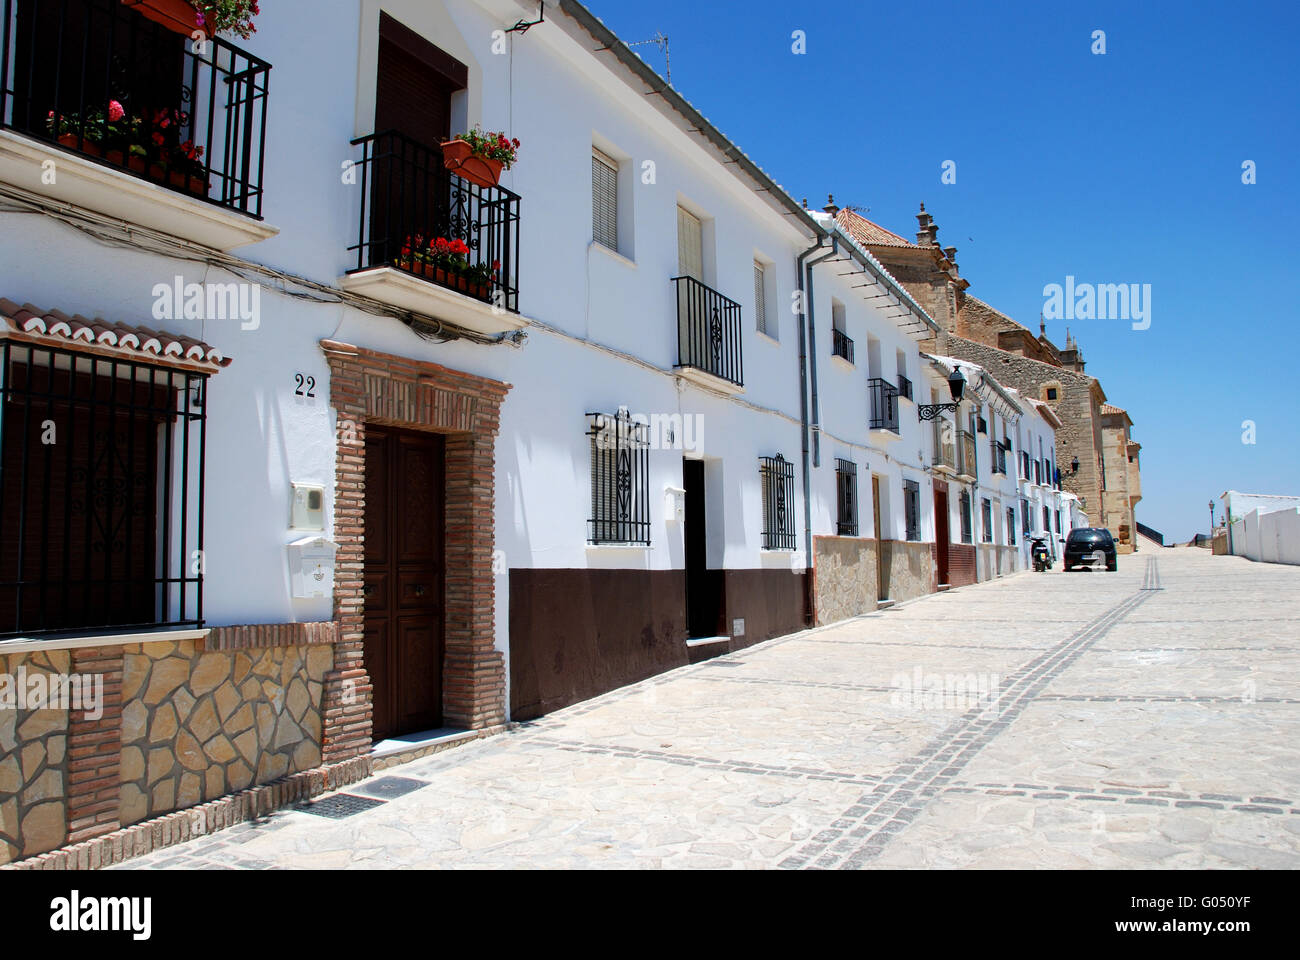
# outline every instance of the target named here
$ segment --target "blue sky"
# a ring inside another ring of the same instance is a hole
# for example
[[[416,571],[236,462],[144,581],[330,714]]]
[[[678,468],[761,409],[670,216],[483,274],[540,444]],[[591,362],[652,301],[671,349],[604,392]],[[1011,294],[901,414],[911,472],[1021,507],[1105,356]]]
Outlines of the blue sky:
[[[1151,284],[1151,328],[1137,331],[1124,320],[1077,320],[1069,324],[1110,401],[1128,409],[1143,448],[1140,520],[1181,542],[1208,526],[1208,501],[1226,490],[1300,495],[1296,258],[1285,245],[1300,216],[1300,60],[1295,47],[1300,10],[1294,3],[1095,3],[1072,5],[1014,2],[900,4],[751,2],[589,0],[588,7],[627,42],[668,34],[674,86],[793,195],[819,208],[833,191],[837,203],[867,206],[869,218],[912,240],[920,201],[936,217],[941,245],[954,245],[971,292],[1034,329],[1044,304],[1043,287],[1072,275],[1080,282]],[[653,45],[635,49],[662,74],[664,57]],[[807,55],[791,53],[793,31],[806,32]],[[1106,31],[1106,54],[1092,54],[1094,30]],[[941,184],[942,164],[956,162],[956,184]],[[1242,184],[1242,163],[1255,162],[1257,183]],[[1255,423],[1255,444],[1243,443],[1243,420]],[[1047,334],[1062,344],[1065,322],[1055,322]]]

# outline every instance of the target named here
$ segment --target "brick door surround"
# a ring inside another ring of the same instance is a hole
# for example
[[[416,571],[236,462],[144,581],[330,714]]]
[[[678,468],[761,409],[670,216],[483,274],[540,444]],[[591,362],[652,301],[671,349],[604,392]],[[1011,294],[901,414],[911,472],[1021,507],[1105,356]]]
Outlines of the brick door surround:
[[[505,723],[505,666],[503,654],[495,649],[494,584],[494,450],[500,422],[500,407],[512,385],[425,362],[325,339],[319,342],[331,370],[330,401],[337,414],[334,528],[337,544],[333,613],[338,625],[334,670],[325,677],[322,762],[333,763],[370,752],[372,735],[372,686],[364,663],[363,614],[365,430],[367,422],[446,435],[446,504],[444,714],[446,725],[479,729]]]

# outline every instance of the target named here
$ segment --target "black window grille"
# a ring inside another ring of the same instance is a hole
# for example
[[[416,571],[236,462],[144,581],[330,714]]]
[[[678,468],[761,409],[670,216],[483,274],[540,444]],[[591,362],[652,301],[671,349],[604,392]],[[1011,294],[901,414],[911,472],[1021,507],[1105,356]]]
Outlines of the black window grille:
[[[84,157],[162,186],[260,219],[270,65],[219,37],[199,43],[148,19],[119,0],[0,0],[0,125],[53,142]]]
[[[590,425],[592,517],[589,522],[589,543],[650,544],[649,493],[649,424],[632,418],[624,407],[615,414],[589,413]]]
[[[973,543],[972,524],[973,520],[972,513],[972,500],[969,491],[963,490],[960,495],[959,501],[960,507],[959,511],[961,542],[965,544]]]
[[[1032,532],[1032,528],[1031,515],[1029,501],[1026,499],[1022,499],[1021,507],[1022,527],[1025,536],[1029,536]]]
[[[837,501],[837,535],[858,537],[859,528],[858,513],[858,491],[857,464],[851,461],[836,459]]]
[[[994,536],[992,517],[992,505],[990,500],[986,498],[982,498],[982,513],[983,541],[989,543],[993,542]]]
[[[1026,451],[1021,451],[1021,478],[1027,481],[1030,477],[1029,456]]]
[[[387,265],[483,302],[496,303],[509,312],[519,310],[520,196],[502,187],[484,187],[459,177],[446,168],[441,148],[421,143],[401,132],[389,130],[353,140],[351,144],[362,149],[356,172],[361,197],[358,241],[347,249],[356,254],[356,264],[351,272]],[[440,240],[449,245],[463,244],[460,253],[443,254],[438,250]]]
[[[1043,532],[1046,534],[1051,531],[1050,511],[1045,505],[1042,509],[1043,515]]]
[[[882,429],[897,433],[899,429],[898,396],[899,392],[897,387],[882,378],[870,378],[868,384],[870,403],[870,429]]]
[[[741,325],[741,305],[690,276],[674,277],[678,315],[679,366],[698,369],[743,387],[743,367]]]
[[[1055,531],[1058,536],[1061,532],[1061,512],[1059,509],[1055,511]]]
[[[793,550],[796,546],[793,464],[779,454],[777,456],[760,458],[760,472],[762,488],[762,504],[763,518],[762,541],[763,549],[780,550]]]
[[[1006,508],[1006,516],[1008,543],[1010,545],[1016,545],[1017,541],[1015,518],[1015,512],[1013,507]]]
[[[833,355],[841,358],[845,360],[850,364],[854,363],[854,341],[842,331],[836,328],[832,328],[833,346]]]
[[[898,386],[899,396],[913,401],[913,385],[909,378],[901,374],[898,376]]]
[[[1034,481],[1037,485],[1042,483],[1042,463],[1038,460],[1033,460],[1033,467]]]
[[[907,541],[920,541],[920,490],[918,482],[905,480],[903,484],[905,515],[906,537]]]
[[[0,541],[0,637],[51,635],[70,631],[203,626],[204,485],[207,374],[5,340],[0,341]]]

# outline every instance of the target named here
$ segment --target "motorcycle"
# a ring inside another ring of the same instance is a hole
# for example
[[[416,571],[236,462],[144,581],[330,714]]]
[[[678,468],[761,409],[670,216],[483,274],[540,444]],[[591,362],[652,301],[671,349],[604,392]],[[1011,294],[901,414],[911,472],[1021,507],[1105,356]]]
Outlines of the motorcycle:
[[[1031,553],[1035,572],[1042,572],[1052,568],[1052,558],[1045,539],[1041,538],[1033,538],[1031,546]]]

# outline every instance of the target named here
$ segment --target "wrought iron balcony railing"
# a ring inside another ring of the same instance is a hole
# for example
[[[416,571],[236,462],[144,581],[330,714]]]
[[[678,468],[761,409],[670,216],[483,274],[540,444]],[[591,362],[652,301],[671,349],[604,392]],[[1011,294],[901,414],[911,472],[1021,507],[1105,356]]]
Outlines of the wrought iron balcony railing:
[[[870,412],[869,427],[874,430],[878,429],[887,430],[895,433],[899,433],[898,396],[899,392],[897,387],[885,380],[878,378],[873,378],[867,381],[870,400]]]
[[[680,276],[672,279],[676,289],[679,357],[677,366],[697,369],[739,386],[743,386],[743,367],[740,304],[726,297],[692,277]]]
[[[975,437],[970,431],[961,430],[958,435],[959,457],[959,473],[972,478],[976,477],[976,460]]]
[[[448,171],[440,148],[420,143],[398,131],[389,130],[351,141],[362,150],[357,172],[362,198],[357,242],[347,249],[357,257],[353,273],[376,267],[392,267],[487,303],[499,304],[505,311],[518,312],[518,271],[521,197],[502,187],[481,187]]]
[[[955,431],[950,421],[940,418],[932,421],[933,431],[934,467],[946,467],[955,473],[957,468],[956,454]]]
[[[222,39],[193,40],[152,21],[117,0],[0,0],[0,126],[57,144],[84,157],[182,193],[261,219],[269,64]]]
[[[854,341],[850,338],[842,331],[838,329],[832,328],[833,348],[833,355],[841,358],[845,360],[850,364],[854,363]]]
[[[1006,464],[1006,450],[1001,441],[990,440],[990,467],[991,473],[1005,475],[1007,471]]]

